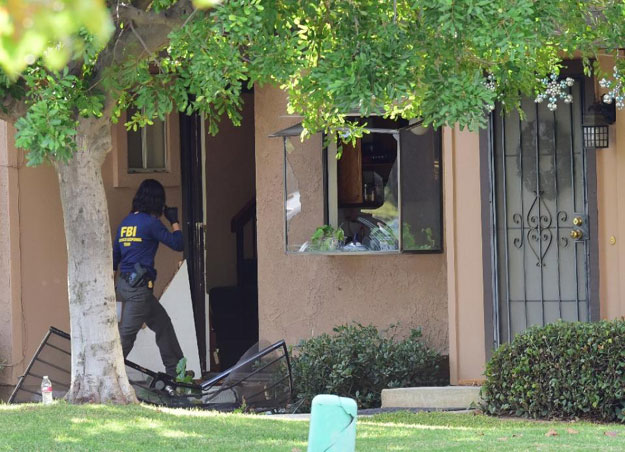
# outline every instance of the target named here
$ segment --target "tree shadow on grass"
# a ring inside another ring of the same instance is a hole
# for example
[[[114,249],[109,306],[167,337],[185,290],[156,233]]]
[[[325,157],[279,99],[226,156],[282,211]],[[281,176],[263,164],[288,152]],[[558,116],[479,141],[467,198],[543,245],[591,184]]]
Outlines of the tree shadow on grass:
[[[297,448],[304,450],[306,446],[308,423],[293,425],[278,421],[259,422],[255,416],[248,416],[197,411],[169,410],[138,406],[126,407],[97,405],[74,407],[60,404],[52,407],[24,407],[20,410],[3,410],[0,414],[0,450],[41,450],[138,451],[183,450],[232,451],[290,451]]]
[[[63,402],[52,406],[31,405],[19,406],[0,406],[0,450],[28,451],[32,450],[77,451],[187,451],[204,450],[212,452],[266,451],[303,452],[307,450],[308,422],[279,420],[264,416],[229,414],[196,410],[177,410],[144,406],[113,406],[99,405],[69,406]],[[359,418],[357,425],[357,452],[435,450],[534,450],[539,447],[548,450],[593,450],[612,451],[625,450],[625,427],[613,424],[513,421],[482,416],[437,413],[424,415],[400,414],[370,418]]]

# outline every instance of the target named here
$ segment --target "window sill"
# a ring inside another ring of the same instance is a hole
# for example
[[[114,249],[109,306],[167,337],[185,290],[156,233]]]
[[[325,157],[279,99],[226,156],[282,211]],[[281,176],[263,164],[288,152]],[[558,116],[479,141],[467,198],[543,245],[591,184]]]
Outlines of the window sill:
[[[309,255],[332,256],[358,256],[387,255],[398,255],[403,253],[399,250],[393,251],[305,251],[301,252],[295,251],[288,251],[287,249],[286,254],[289,255],[303,255],[301,256]]]
[[[312,255],[319,256],[378,256],[401,255],[421,255],[444,254],[444,250],[440,249],[433,250],[408,250],[398,251],[400,250],[392,251],[352,251],[304,251],[302,252],[285,250],[285,254],[289,256],[293,255],[304,256],[308,256]]]
[[[128,169],[128,174],[149,174],[153,173],[164,174],[169,173],[171,172],[167,169],[151,169],[148,168],[144,169]]]

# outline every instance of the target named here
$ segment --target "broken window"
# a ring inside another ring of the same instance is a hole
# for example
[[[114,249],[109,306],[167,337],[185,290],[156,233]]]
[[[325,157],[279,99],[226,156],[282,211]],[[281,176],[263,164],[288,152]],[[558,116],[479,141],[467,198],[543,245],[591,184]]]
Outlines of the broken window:
[[[271,135],[284,139],[285,235],[286,251],[292,253],[345,254],[419,252],[442,252],[442,200],[441,131],[423,127],[419,121],[393,121],[379,117],[353,119],[366,123],[367,133],[353,144],[341,143],[341,156],[337,159],[338,145],[332,142],[324,147],[322,137],[318,135],[301,142],[302,125],[298,124]]]

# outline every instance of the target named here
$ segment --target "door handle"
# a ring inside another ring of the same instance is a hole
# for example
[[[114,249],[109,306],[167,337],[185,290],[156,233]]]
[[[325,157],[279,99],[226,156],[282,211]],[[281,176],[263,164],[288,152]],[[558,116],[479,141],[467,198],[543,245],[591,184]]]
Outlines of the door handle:
[[[573,213],[572,223],[573,227],[569,234],[570,238],[576,241],[588,240],[589,236],[589,226],[588,217],[583,213]]]

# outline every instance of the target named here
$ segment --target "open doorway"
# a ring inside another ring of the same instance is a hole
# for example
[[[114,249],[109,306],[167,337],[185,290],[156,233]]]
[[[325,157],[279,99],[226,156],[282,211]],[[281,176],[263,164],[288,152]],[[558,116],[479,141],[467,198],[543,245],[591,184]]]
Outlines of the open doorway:
[[[254,92],[247,92],[242,95],[243,106],[241,127],[234,127],[229,119],[222,120],[216,137],[205,132],[206,161],[205,166],[206,213],[205,248],[206,276],[206,289],[209,296],[211,327],[214,332],[214,339],[211,343],[211,351],[218,369],[230,368],[258,339],[258,302],[256,236],[255,156],[254,149]]]
[[[256,237],[255,157],[254,148],[254,101],[253,91],[242,93],[242,124],[236,128],[227,117],[220,122],[218,135],[211,136],[198,118],[187,118],[181,126],[183,164],[182,171],[186,235],[188,239],[187,254],[199,349],[204,370],[217,371],[229,368],[258,340],[258,303]]]

